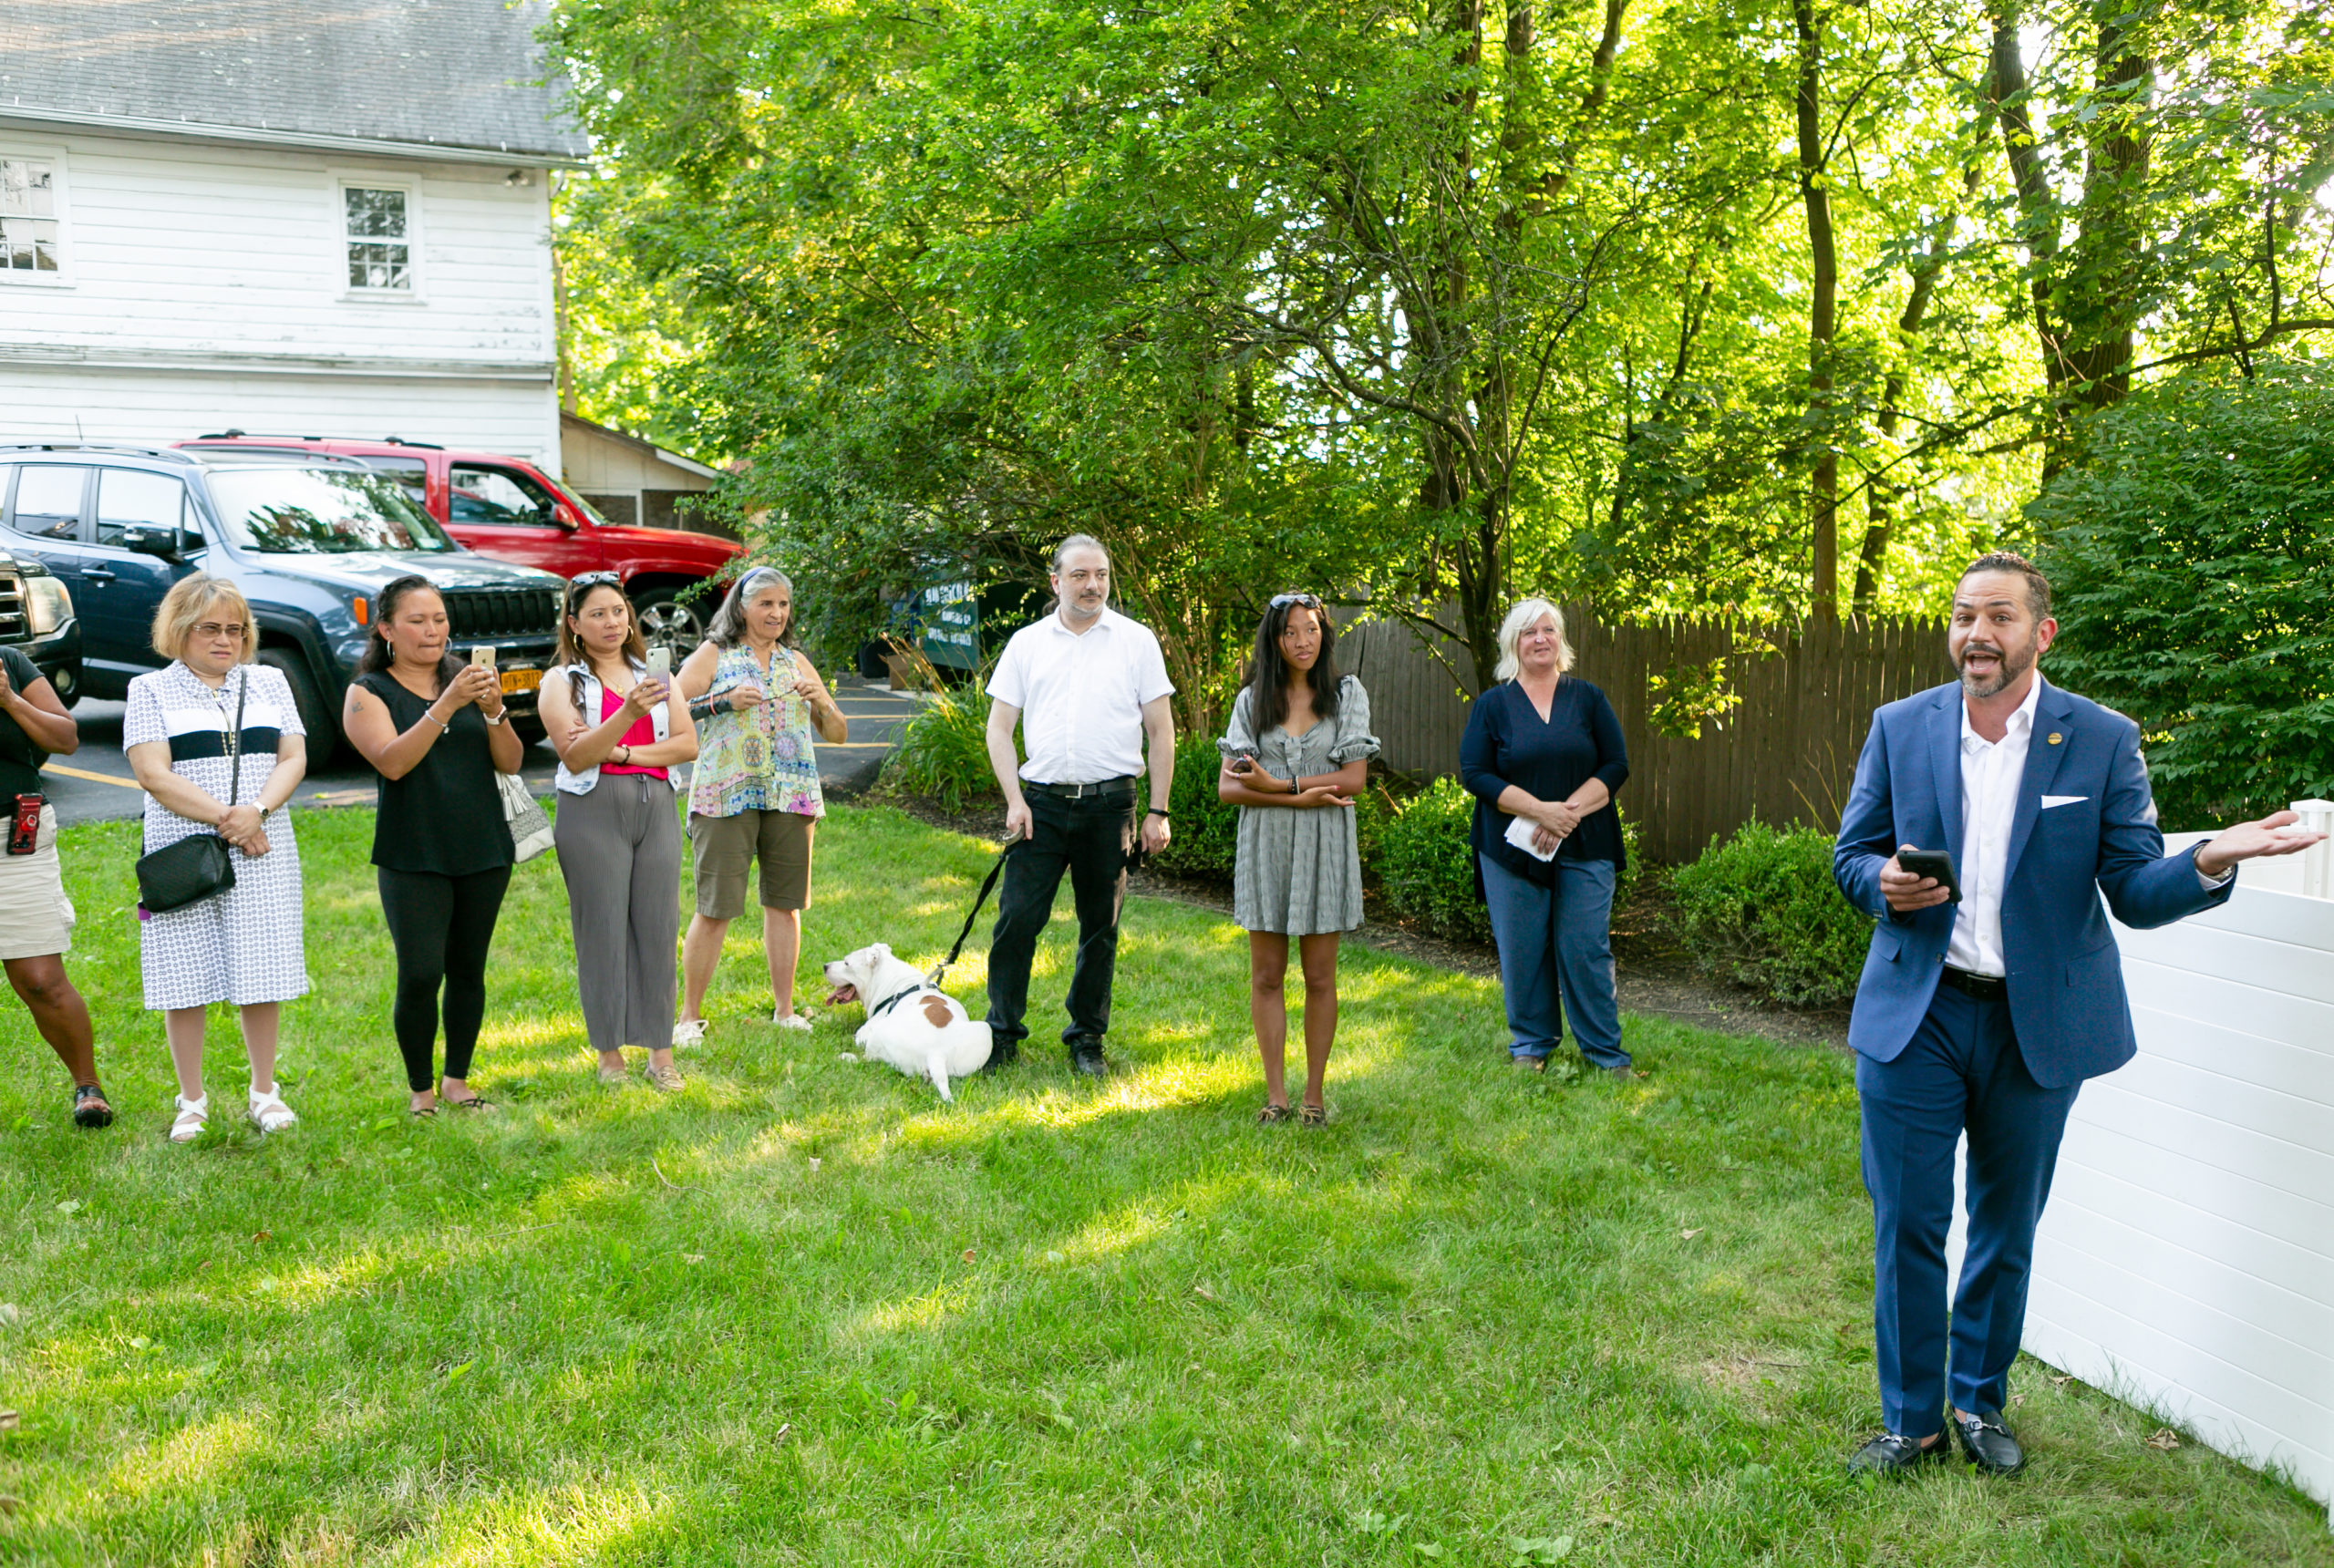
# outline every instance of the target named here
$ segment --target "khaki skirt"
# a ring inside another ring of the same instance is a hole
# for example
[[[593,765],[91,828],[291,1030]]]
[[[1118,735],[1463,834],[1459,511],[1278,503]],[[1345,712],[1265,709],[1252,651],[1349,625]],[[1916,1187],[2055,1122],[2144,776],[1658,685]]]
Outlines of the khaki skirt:
[[[57,840],[58,826],[54,806],[43,806],[34,853],[26,856],[0,854],[0,961],[69,953],[77,913],[63,887]]]

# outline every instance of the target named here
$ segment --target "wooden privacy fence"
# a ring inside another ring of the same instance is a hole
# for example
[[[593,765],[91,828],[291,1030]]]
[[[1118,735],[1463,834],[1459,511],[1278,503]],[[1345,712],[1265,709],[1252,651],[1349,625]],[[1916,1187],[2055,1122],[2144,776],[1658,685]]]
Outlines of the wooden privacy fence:
[[[1692,859],[1709,841],[1754,818],[1780,825],[1800,820],[1833,830],[1874,707],[1953,678],[1941,624],[1811,621],[1793,627],[1671,621],[1643,624],[1604,624],[1578,607],[1566,608],[1566,628],[1575,654],[1573,674],[1603,688],[1620,717],[1633,771],[1620,799],[1647,857],[1670,863]],[[1379,622],[1349,628],[1338,637],[1338,665],[1364,681],[1387,766],[1417,778],[1455,774],[1470,700],[1459,688],[1472,686],[1472,664],[1461,648],[1439,640],[1430,645],[1405,624]],[[1701,720],[1699,739],[1658,732],[1651,715],[1665,696],[1695,693],[1715,667],[1734,704]]]

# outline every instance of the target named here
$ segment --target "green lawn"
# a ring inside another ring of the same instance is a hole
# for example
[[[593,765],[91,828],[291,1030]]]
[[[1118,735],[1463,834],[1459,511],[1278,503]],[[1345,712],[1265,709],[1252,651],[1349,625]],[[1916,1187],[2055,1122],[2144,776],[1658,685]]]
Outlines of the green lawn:
[[[1006,1076],[965,1083],[955,1109],[889,1068],[843,1062],[855,1006],[800,1039],[769,1029],[757,950],[736,943],[686,1094],[600,1090],[579,1030],[561,883],[548,858],[522,870],[504,913],[478,1084],[506,1109],[498,1119],[411,1122],[386,1019],[391,964],[372,899],[369,812],[304,816],[313,996],[287,1010],[284,1082],[303,1125],[265,1143],[224,1114],[197,1147],[164,1142],[170,1082],[158,1020],[139,1011],[129,825],[75,830],[65,851],[82,923],[76,958],[122,1121],[102,1135],[70,1128],[60,1074],[17,1007],[1,1008],[0,1403],[21,1416],[0,1438],[0,1562],[151,1563],[2334,1563],[2322,1509],[2192,1444],[2159,1452],[2149,1417],[2025,1363],[2015,1384],[2034,1467],[2019,1481],[1981,1485],[1957,1467],[1897,1488],[1850,1483],[1839,1461],[1873,1423],[1869,1236],[1850,1068],[1842,1058],[1631,1018],[1647,1084],[1527,1082],[1511,1075],[1492,985],[1351,948],[1327,1130],[1258,1129],[1242,934],[1209,912],[1144,901],[1129,907],[1108,1085],[1074,1081],[1050,1045],[1068,956],[1066,910],[1039,956],[1038,1050]],[[889,810],[842,809],[822,830],[809,964],[878,938],[926,963],[945,951],[987,851]],[[231,1032],[213,1028],[213,1104],[239,1109],[244,1077]],[[951,978],[976,998],[978,951]]]

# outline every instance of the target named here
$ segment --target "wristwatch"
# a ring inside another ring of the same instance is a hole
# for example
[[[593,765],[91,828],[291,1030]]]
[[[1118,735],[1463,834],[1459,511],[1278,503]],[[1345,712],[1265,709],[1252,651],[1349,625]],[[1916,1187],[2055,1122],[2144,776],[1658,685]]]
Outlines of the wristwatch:
[[[481,714],[486,724],[490,726],[501,726],[506,722],[507,711],[499,713],[488,714],[481,709]]]

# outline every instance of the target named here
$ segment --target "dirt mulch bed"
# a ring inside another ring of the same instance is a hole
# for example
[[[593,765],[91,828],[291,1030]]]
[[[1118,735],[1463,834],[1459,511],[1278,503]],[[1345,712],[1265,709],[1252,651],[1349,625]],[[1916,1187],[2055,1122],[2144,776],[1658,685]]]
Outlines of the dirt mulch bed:
[[[1650,900],[1641,899],[1615,915],[1614,934],[1620,1006],[1626,1011],[1792,1046],[1846,1050],[1847,1009],[1792,1009],[1699,975],[1688,959],[1660,934],[1659,910]],[[1496,977],[1496,953],[1488,944],[1438,934],[1386,910],[1375,891],[1367,895],[1365,925],[1351,938],[1367,946],[1470,975]],[[995,806],[954,813],[929,800],[880,794],[862,797],[870,802],[892,805],[931,825],[999,842],[1002,812]],[[1130,892],[1230,913],[1229,886],[1145,870],[1130,877]]]

